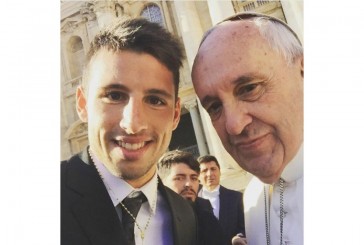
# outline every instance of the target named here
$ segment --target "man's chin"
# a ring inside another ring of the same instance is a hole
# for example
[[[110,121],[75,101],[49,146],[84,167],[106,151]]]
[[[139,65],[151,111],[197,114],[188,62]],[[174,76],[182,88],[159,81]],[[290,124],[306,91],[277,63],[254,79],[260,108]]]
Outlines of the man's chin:
[[[195,198],[189,197],[187,197],[186,200],[193,202],[194,202],[196,198],[194,197]]]
[[[283,169],[284,168],[272,168],[274,167],[267,169],[261,169],[250,172],[252,174],[262,181],[263,182],[267,184],[272,184],[278,181],[279,178],[282,173]]]
[[[184,199],[191,201],[193,201],[197,198],[190,195],[182,195]]]

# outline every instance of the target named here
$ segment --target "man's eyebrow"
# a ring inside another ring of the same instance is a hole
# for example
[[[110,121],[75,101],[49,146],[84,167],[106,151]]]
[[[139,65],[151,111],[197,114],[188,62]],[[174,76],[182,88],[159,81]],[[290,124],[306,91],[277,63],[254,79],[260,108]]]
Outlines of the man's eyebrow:
[[[149,94],[160,95],[169,99],[173,99],[173,95],[175,94],[172,94],[164,90],[158,89],[151,89],[147,90],[148,95]]]
[[[153,88],[155,89],[150,89],[146,90],[146,93],[149,94],[160,95],[169,99],[173,99],[173,94],[168,92],[166,90],[158,89]],[[106,86],[101,88],[102,89],[106,90],[109,89],[118,89],[128,91],[130,91],[130,89],[126,86],[122,84],[116,83],[112,84],[110,84]]]
[[[236,85],[239,84],[245,84],[250,82],[257,76],[243,75],[245,76],[241,76],[236,79],[232,81],[232,84]]]
[[[181,176],[185,177],[186,175],[187,174],[178,173],[180,174],[176,174],[175,177],[180,176]]]
[[[129,91],[129,90],[125,85],[117,83],[113,83],[115,84],[110,84],[106,86],[102,87],[100,88],[102,89],[106,89],[104,90],[111,89],[119,89]]]

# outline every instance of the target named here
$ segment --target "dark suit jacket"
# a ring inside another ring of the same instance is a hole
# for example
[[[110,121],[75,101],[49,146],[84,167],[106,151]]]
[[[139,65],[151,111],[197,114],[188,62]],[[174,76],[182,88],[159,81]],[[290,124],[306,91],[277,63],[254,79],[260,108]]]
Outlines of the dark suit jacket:
[[[245,228],[243,208],[242,197],[242,193],[234,190],[228,189],[220,185],[220,202],[219,221],[221,226],[223,230],[224,240],[224,244],[231,244],[231,240],[236,234],[241,233],[245,234]]]
[[[209,200],[197,197],[194,203],[194,208],[196,212],[198,223],[198,245],[224,245],[223,241],[222,230],[218,220],[213,213],[213,209]]]
[[[97,171],[91,161],[86,150],[66,161],[62,162],[61,167],[61,245],[120,245],[126,243],[125,236],[115,208],[103,183]],[[169,205],[173,224],[173,245],[186,245],[197,244],[197,221],[193,210],[187,201],[166,187],[159,181],[158,189]]]

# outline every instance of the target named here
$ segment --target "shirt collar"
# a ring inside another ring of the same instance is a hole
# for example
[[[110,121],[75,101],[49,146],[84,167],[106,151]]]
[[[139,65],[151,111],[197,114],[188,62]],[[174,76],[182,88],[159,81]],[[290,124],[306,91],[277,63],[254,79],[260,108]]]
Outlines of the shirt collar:
[[[210,196],[214,196],[219,195],[220,186],[219,184],[216,188],[211,191],[210,192],[207,188],[206,189],[204,185],[203,189],[203,193],[206,195]]]
[[[152,204],[157,201],[157,188],[158,180],[156,172],[150,181],[140,188],[135,188],[130,185],[124,180],[110,173],[104,165],[96,156],[92,154],[92,158],[97,169],[102,176],[103,181],[106,187],[110,197],[115,207],[127,196],[133,192],[138,191],[142,191],[146,197],[151,208],[154,215],[156,210],[156,205]]]
[[[293,159],[289,162],[283,171],[282,175],[280,176],[287,182],[292,182],[298,180],[298,179],[303,177],[303,143],[302,143],[297,153]]]

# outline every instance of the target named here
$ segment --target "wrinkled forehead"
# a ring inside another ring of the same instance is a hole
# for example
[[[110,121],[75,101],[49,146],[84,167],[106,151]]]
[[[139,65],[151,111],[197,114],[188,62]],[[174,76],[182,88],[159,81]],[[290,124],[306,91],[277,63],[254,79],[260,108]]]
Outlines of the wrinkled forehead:
[[[222,23],[234,21],[252,20],[254,20],[258,18],[263,18],[267,20],[268,21],[279,23],[283,26],[290,32],[294,35],[298,42],[301,44],[301,43],[298,36],[292,28],[286,23],[280,19],[273,16],[268,15],[254,12],[240,12],[229,17],[216,24],[218,25]]]
[[[199,69],[201,65],[205,66],[210,62],[215,62],[216,59],[220,59],[228,57],[232,60],[235,58],[238,59],[238,57],[242,52],[246,54],[253,52],[251,48],[258,45],[263,46],[269,43],[261,36],[259,31],[255,24],[250,20],[244,20],[242,21],[226,22],[222,23],[215,27],[213,31],[207,36],[201,45],[199,49],[195,60],[194,67],[195,69]]]
[[[206,162],[200,163],[200,168],[201,170],[205,169],[218,168],[218,167],[215,161],[209,161],[211,162]]]
[[[205,39],[201,45],[199,52],[207,48],[212,48],[224,46],[228,46],[232,43],[248,41],[259,36],[260,36],[259,30],[254,23],[250,20],[244,20],[240,21],[232,21],[224,22],[216,26]]]
[[[197,172],[189,167],[187,164],[183,163],[176,163],[171,166],[170,178],[178,175],[191,176],[198,176],[199,174],[199,172]]]

